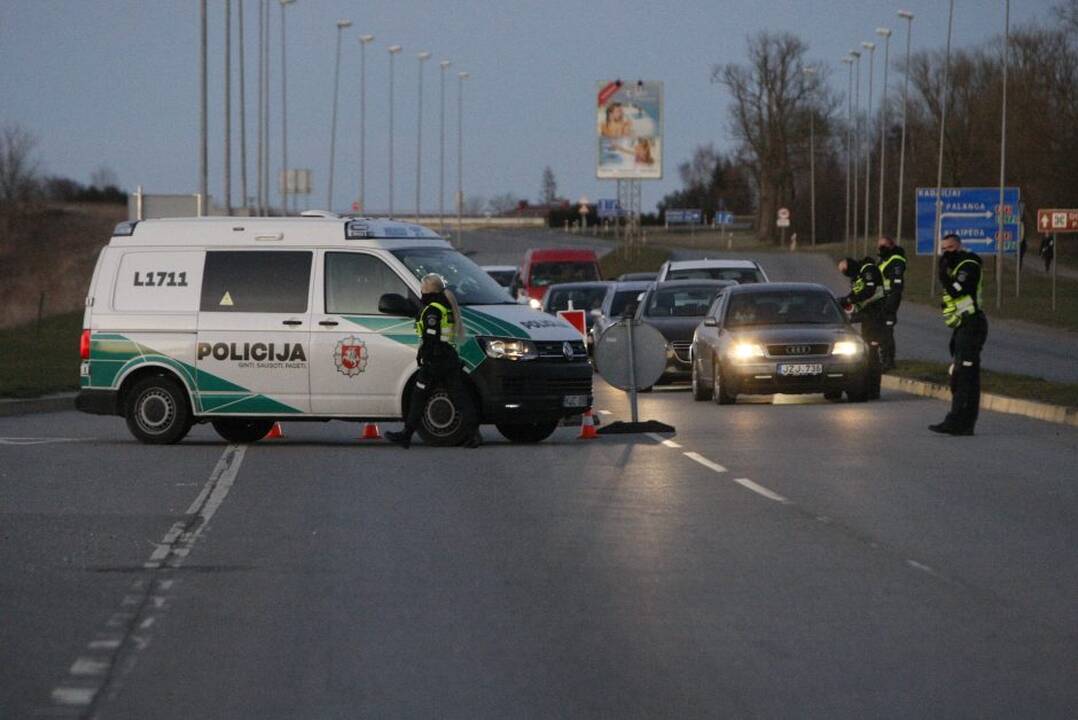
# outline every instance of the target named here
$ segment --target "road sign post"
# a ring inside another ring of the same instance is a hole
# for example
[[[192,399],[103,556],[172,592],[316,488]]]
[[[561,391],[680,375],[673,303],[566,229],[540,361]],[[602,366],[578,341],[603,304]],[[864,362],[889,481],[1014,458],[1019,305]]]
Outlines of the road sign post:
[[[781,234],[780,245],[785,247],[786,243],[786,230],[790,225],[790,212],[788,208],[782,207],[777,210],[776,226],[780,229]]]
[[[1059,234],[1069,234],[1078,233],[1078,209],[1038,209],[1037,216],[1037,229],[1043,235],[1052,234],[1052,272],[1051,276],[1052,288],[1052,296],[1051,305],[1054,313],[1057,306],[1057,273],[1060,257],[1060,247],[1058,241]]]

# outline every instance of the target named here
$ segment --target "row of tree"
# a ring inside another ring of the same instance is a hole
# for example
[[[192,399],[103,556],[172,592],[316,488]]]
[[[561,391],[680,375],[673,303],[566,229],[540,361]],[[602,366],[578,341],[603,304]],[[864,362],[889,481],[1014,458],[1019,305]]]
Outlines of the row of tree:
[[[847,144],[851,135],[847,98],[831,89],[831,74],[824,65],[809,61],[807,44],[793,34],[764,32],[748,39],[748,61],[712,67],[712,81],[725,87],[731,96],[729,128],[736,145],[732,154],[721,154],[709,145],[697,149],[692,159],[678,167],[685,188],[664,198],[659,207],[695,207],[756,215],[759,239],[777,241],[774,219],[779,206],[792,209],[793,227],[807,241],[810,231],[810,129],[815,132],[816,232],[821,242],[844,240],[846,219]],[[908,104],[902,230],[907,239],[914,233],[914,189],[935,186],[942,102],[947,102],[943,173],[943,186],[995,186],[999,181],[1003,73],[1002,36],[970,48],[952,51],[947,87],[943,89],[945,54],[942,49],[916,52],[906,69],[904,58],[894,68],[897,76],[872,117],[860,117],[860,146],[853,146],[853,155],[870,156],[873,172],[869,180],[870,236],[895,233],[897,227],[898,175],[903,109],[902,74],[909,72],[910,95]],[[1050,24],[1032,24],[1013,29],[1009,37],[1006,184],[1020,187],[1030,233],[1036,207],[1078,207],[1078,68],[1078,0],[1066,0],[1053,6]],[[880,159],[886,164],[883,226],[877,227]],[[863,233],[864,159],[859,180],[862,203],[859,228]],[[885,139],[882,157],[880,147],[881,128]]]

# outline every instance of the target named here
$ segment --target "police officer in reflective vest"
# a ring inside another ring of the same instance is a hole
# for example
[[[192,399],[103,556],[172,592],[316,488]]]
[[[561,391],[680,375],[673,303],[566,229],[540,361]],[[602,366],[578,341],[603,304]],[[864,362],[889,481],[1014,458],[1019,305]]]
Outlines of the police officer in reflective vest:
[[[941,307],[944,321],[953,330],[950,346],[952,361],[950,383],[952,394],[952,407],[943,422],[928,427],[931,431],[953,435],[973,435],[979,410],[980,390],[980,355],[987,337],[988,325],[982,306],[982,262],[978,255],[962,248],[961,238],[951,233],[942,239],[939,266],[939,278],[943,292]]]
[[[882,277],[884,294],[882,311],[883,317],[883,324],[881,328],[880,351],[882,369],[886,371],[895,368],[895,351],[894,328],[897,321],[897,313],[901,303],[904,286],[904,279],[907,263],[904,249],[887,236],[882,236],[878,241],[879,261],[878,266]]]
[[[417,354],[418,372],[403,430],[385,433],[387,439],[405,448],[409,448],[413,433],[419,428],[431,396],[441,388],[447,392],[467,431],[465,444],[469,447],[476,447],[481,443],[474,404],[468,396],[463,380],[462,363],[455,347],[463,338],[463,328],[459,306],[440,275],[431,273],[425,276],[421,281],[422,307],[416,319],[416,332],[420,340]]]
[[[853,258],[845,258],[838,263],[838,270],[851,281],[851,292],[839,301],[847,311],[852,311],[851,319],[861,324],[862,336],[869,348],[869,363],[868,396],[872,399],[878,399],[880,395],[881,366],[879,349],[884,326],[883,315],[883,281],[880,271],[873,258],[867,257],[859,261]]]

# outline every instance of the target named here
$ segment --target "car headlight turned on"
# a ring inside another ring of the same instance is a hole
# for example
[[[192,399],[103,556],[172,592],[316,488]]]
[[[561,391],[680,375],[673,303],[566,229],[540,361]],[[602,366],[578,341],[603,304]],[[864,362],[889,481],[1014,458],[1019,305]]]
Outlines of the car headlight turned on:
[[[832,351],[832,355],[841,356],[854,356],[859,355],[862,351],[861,345],[854,341],[839,341],[834,344]]]
[[[534,310],[542,310],[542,302],[535,298],[530,298],[528,302],[529,306]]]
[[[520,339],[488,337],[476,337],[478,342],[488,357],[494,359],[503,359],[515,361],[532,360],[538,357],[537,349],[533,341]]]
[[[731,348],[730,355],[733,359],[740,361],[747,361],[752,359],[765,357],[765,353],[763,347],[757,343],[738,342]]]

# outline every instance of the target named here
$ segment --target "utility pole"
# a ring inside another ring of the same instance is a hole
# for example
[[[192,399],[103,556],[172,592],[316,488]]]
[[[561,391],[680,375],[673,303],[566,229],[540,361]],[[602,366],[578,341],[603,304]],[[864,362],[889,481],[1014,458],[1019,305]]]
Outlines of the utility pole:
[[[879,147],[880,159],[879,182],[877,237],[882,236],[884,232],[883,218],[884,209],[885,169],[886,162],[885,143],[887,120],[888,99],[887,95],[888,89],[889,45],[892,32],[889,28],[876,28],[876,34],[884,38],[885,42],[884,68],[883,83],[881,94],[880,115],[880,136]]]
[[[418,62],[417,131],[417,140],[416,187],[415,191],[416,197],[415,221],[418,225],[420,220],[421,204],[422,155],[422,131],[423,109],[423,70],[425,61],[432,57],[430,52],[424,51],[417,54]]]
[[[935,223],[933,243],[933,259],[931,265],[930,294],[934,296],[936,289],[938,262],[941,239],[942,209],[942,183],[943,161],[946,119],[949,90],[950,54],[953,26],[954,0],[950,0],[943,80],[941,86],[941,113],[939,137],[935,213]]]
[[[910,71],[911,43],[913,13],[906,11],[898,11],[898,17],[907,20],[907,43],[903,93],[903,107],[901,141],[900,158],[900,168],[898,182],[898,200],[896,230],[896,242],[901,242],[902,236],[903,208],[904,178],[905,156],[907,124],[908,106],[908,94]]]
[[[245,86],[245,69],[244,16],[243,9],[245,0],[238,0],[238,28],[239,72],[239,97],[240,107],[239,112],[240,136],[241,181],[242,205],[245,210],[249,210],[248,195],[247,150],[246,139]]]
[[[200,80],[200,140],[199,159],[200,191],[200,215],[205,215],[208,198],[208,135],[207,108],[208,104],[207,87],[207,0],[200,0],[200,62],[199,66]]]

